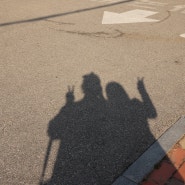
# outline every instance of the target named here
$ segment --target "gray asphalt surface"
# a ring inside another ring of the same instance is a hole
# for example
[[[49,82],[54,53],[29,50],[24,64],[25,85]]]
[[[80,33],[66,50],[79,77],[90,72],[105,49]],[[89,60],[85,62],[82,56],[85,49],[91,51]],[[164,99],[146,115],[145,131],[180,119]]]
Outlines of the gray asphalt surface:
[[[184,1],[180,0],[176,1],[121,1],[61,0],[31,0],[27,1],[19,0],[12,1],[8,0],[1,0],[0,7],[0,89],[0,184],[5,185],[24,184],[39,184],[49,139],[53,139],[44,179],[47,183],[70,184],[88,184],[93,185],[110,184],[156,139],[162,134],[181,116],[185,114],[185,38],[179,36],[185,33],[185,14]],[[159,12],[150,17],[161,21],[153,23],[139,23],[102,25],[103,12],[107,11],[120,13],[135,9],[139,9]],[[75,102],[65,106],[68,87],[74,85],[74,94]],[[89,75],[92,71],[96,78],[90,78],[84,89],[84,75]],[[54,127],[49,127],[50,132],[48,136],[48,127],[54,119]],[[139,80],[144,77],[143,84]],[[60,120],[56,119],[59,114]],[[166,4],[156,4],[156,2]]]

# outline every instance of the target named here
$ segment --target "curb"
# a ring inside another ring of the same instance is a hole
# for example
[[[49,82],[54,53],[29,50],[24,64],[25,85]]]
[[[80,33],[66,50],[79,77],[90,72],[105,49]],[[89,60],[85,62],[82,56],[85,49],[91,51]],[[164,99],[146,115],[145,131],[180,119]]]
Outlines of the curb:
[[[185,131],[185,116],[183,116],[174,124],[156,141],[132,164],[129,167],[112,185],[136,185],[140,183],[144,178],[147,175],[153,170],[155,165],[163,159],[163,158],[166,154],[180,138],[184,135]]]

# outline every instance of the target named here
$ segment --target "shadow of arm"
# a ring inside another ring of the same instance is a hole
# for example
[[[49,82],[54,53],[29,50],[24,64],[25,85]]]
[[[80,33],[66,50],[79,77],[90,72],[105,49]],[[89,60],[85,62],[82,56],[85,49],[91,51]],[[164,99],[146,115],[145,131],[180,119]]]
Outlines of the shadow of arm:
[[[61,137],[61,126],[62,122],[61,117],[61,112],[63,111],[61,111],[49,122],[48,127],[47,133],[51,140],[60,139]]]
[[[138,79],[137,86],[139,92],[143,101],[143,108],[145,113],[148,118],[156,118],[157,116],[157,112],[151,100],[149,95],[146,90],[143,80],[143,77],[142,79]]]

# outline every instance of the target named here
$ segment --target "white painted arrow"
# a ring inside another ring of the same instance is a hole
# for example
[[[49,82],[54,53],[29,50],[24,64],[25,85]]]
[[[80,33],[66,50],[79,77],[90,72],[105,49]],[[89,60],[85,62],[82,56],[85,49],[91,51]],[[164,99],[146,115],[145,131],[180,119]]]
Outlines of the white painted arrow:
[[[185,33],[183,34],[180,35],[180,36],[185,38]]]
[[[103,19],[102,20],[102,24],[113,24],[130,23],[147,22],[155,22],[159,21],[159,20],[147,18],[146,17],[159,13],[157,12],[149,11],[137,9],[136,9],[134,10],[133,10],[121,13],[116,13],[112,12],[104,11]]]

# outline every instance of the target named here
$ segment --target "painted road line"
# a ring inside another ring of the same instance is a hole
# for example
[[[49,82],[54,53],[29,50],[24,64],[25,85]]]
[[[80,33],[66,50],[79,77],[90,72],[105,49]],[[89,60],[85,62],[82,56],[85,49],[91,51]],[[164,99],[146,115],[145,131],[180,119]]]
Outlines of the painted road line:
[[[185,38],[185,33],[183,34],[180,35],[180,36]]]
[[[174,9],[169,10],[175,12],[177,11],[180,11],[184,9],[185,9],[185,5],[177,5],[172,8]]]
[[[112,3],[121,2],[121,0],[101,0],[101,2],[106,3]]]
[[[138,3],[147,5],[159,6],[163,6],[167,4],[168,3],[153,2],[155,1],[145,0],[141,0],[138,2],[137,1],[134,3]]]
[[[121,13],[116,13],[112,12],[104,11],[103,19],[102,20],[102,24],[113,24],[130,23],[134,23],[151,22],[158,22],[159,20],[147,18],[149,16],[157,14],[158,12],[149,11],[136,9],[137,10],[133,10]]]
[[[151,9],[156,9],[157,7],[161,7],[167,5],[167,3],[163,3],[157,2],[146,0],[139,0],[141,1],[136,1],[129,4],[129,6],[134,6],[146,8]]]
[[[156,5],[162,6],[168,4],[166,3],[159,2],[148,0],[140,0],[140,2],[153,4]]]
[[[104,3],[109,4],[114,3],[123,2],[125,1],[119,0],[90,0],[93,2]]]
[[[185,117],[182,117],[164,133],[161,137],[144,152],[127,170],[112,184],[115,185],[128,185],[124,182],[126,182],[126,180],[133,184],[137,184],[141,182],[145,176],[149,174],[154,168],[155,165],[162,160],[162,159],[166,154],[180,138],[184,135],[185,129]]]

